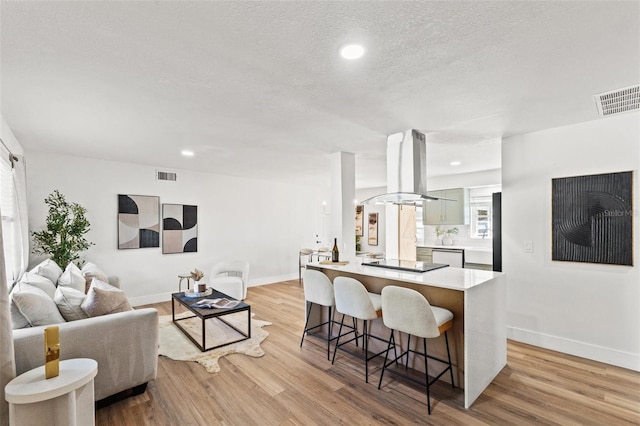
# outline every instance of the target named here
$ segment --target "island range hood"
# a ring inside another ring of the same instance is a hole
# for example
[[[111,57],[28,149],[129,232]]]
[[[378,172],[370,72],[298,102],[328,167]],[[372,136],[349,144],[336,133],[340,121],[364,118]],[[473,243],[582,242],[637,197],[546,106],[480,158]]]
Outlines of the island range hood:
[[[412,129],[402,133],[391,134],[387,140],[387,193],[372,197],[361,202],[363,204],[387,204],[410,205],[420,204],[425,201],[442,199],[427,195],[426,187],[426,139],[424,134],[417,130]]]

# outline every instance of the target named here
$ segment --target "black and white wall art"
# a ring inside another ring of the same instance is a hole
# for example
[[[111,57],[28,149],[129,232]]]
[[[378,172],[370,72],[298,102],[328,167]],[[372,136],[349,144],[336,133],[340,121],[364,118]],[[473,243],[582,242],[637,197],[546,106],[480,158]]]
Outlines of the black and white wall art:
[[[633,266],[632,240],[633,230],[633,204],[632,200],[633,172],[623,172],[552,179],[552,260],[622,265]]]
[[[162,249],[163,254],[174,253],[197,252],[197,206],[193,205],[171,204],[163,204],[162,209],[163,229],[162,233],[163,239]]]
[[[118,194],[118,249],[133,249],[142,248],[159,247],[160,227],[159,204],[159,196],[132,195]]]

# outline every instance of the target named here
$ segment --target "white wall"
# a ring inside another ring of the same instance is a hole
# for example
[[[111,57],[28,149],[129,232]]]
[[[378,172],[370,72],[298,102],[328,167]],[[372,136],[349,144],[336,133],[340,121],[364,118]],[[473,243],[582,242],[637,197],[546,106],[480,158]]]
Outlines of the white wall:
[[[640,247],[640,228],[637,205],[640,200],[640,187],[637,182],[640,163],[640,113],[628,113],[619,116],[508,138],[503,141],[502,150],[503,167],[502,171],[503,269],[508,278],[508,315],[509,337],[516,340],[640,371],[640,274],[638,266],[638,255]],[[634,267],[595,264],[551,261],[551,178],[625,171],[634,170]],[[525,253],[523,247],[525,239],[533,242],[534,253]]]
[[[95,243],[82,258],[94,262],[109,274],[119,275],[123,289],[135,305],[170,299],[170,293],[178,291],[178,274],[186,273],[197,267],[208,275],[213,264],[223,259],[246,259],[251,263],[250,286],[298,278],[298,250],[302,247],[315,245],[313,235],[320,232],[322,199],[326,198],[327,188],[253,180],[206,173],[178,170],[178,182],[159,182],[155,180],[155,167],[33,152],[27,152],[28,196],[30,230],[43,227],[47,212],[43,200],[54,189],[60,190],[69,201],[77,202],[87,208],[91,229],[87,238]],[[161,203],[191,204],[198,206],[198,253],[162,254],[162,248],[117,250],[117,194],[158,195]],[[36,259],[31,259],[32,266]]]

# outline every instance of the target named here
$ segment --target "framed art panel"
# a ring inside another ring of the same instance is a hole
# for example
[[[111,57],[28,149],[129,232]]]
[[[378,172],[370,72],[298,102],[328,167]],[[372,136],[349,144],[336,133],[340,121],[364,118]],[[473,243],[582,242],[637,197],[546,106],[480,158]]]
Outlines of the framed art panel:
[[[368,244],[372,246],[378,246],[378,213],[369,213],[368,218]]]
[[[355,228],[356,236],[362,236],[364,235],[363,230],[363,222],[364,206],[362,205],[357,205],[356,207],[356,211],[355,222],[356,220]]]
[[[172,204],[162,204],[162,211],[163,229],[162,233],[163,239],[162,250],[163,254],[193,252],[197,252],[197,206],[192,205]]]
[[[633,266],[632,240],[633,230],[633,213],[632,190],[633,172],[623,172],[552,179],[552,260],[623,265]]]
[[[159,203],[159,196],[130,195],[118,194],[118,249],[131,249],[155,247],[159,247],[160,226]]]

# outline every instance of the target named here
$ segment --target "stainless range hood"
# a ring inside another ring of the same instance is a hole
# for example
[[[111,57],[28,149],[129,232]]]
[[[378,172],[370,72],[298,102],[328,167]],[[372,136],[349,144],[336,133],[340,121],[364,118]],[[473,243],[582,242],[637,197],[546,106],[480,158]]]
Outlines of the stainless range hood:
[[[426,142],[425,135],[414,128],[403,133],[398,133],[390,135],[387,140],[387,193],[372,197],[361,202],[365,204],[392,204],[411,205],[420,204],[424,201],[441,199],[426,195]]]

